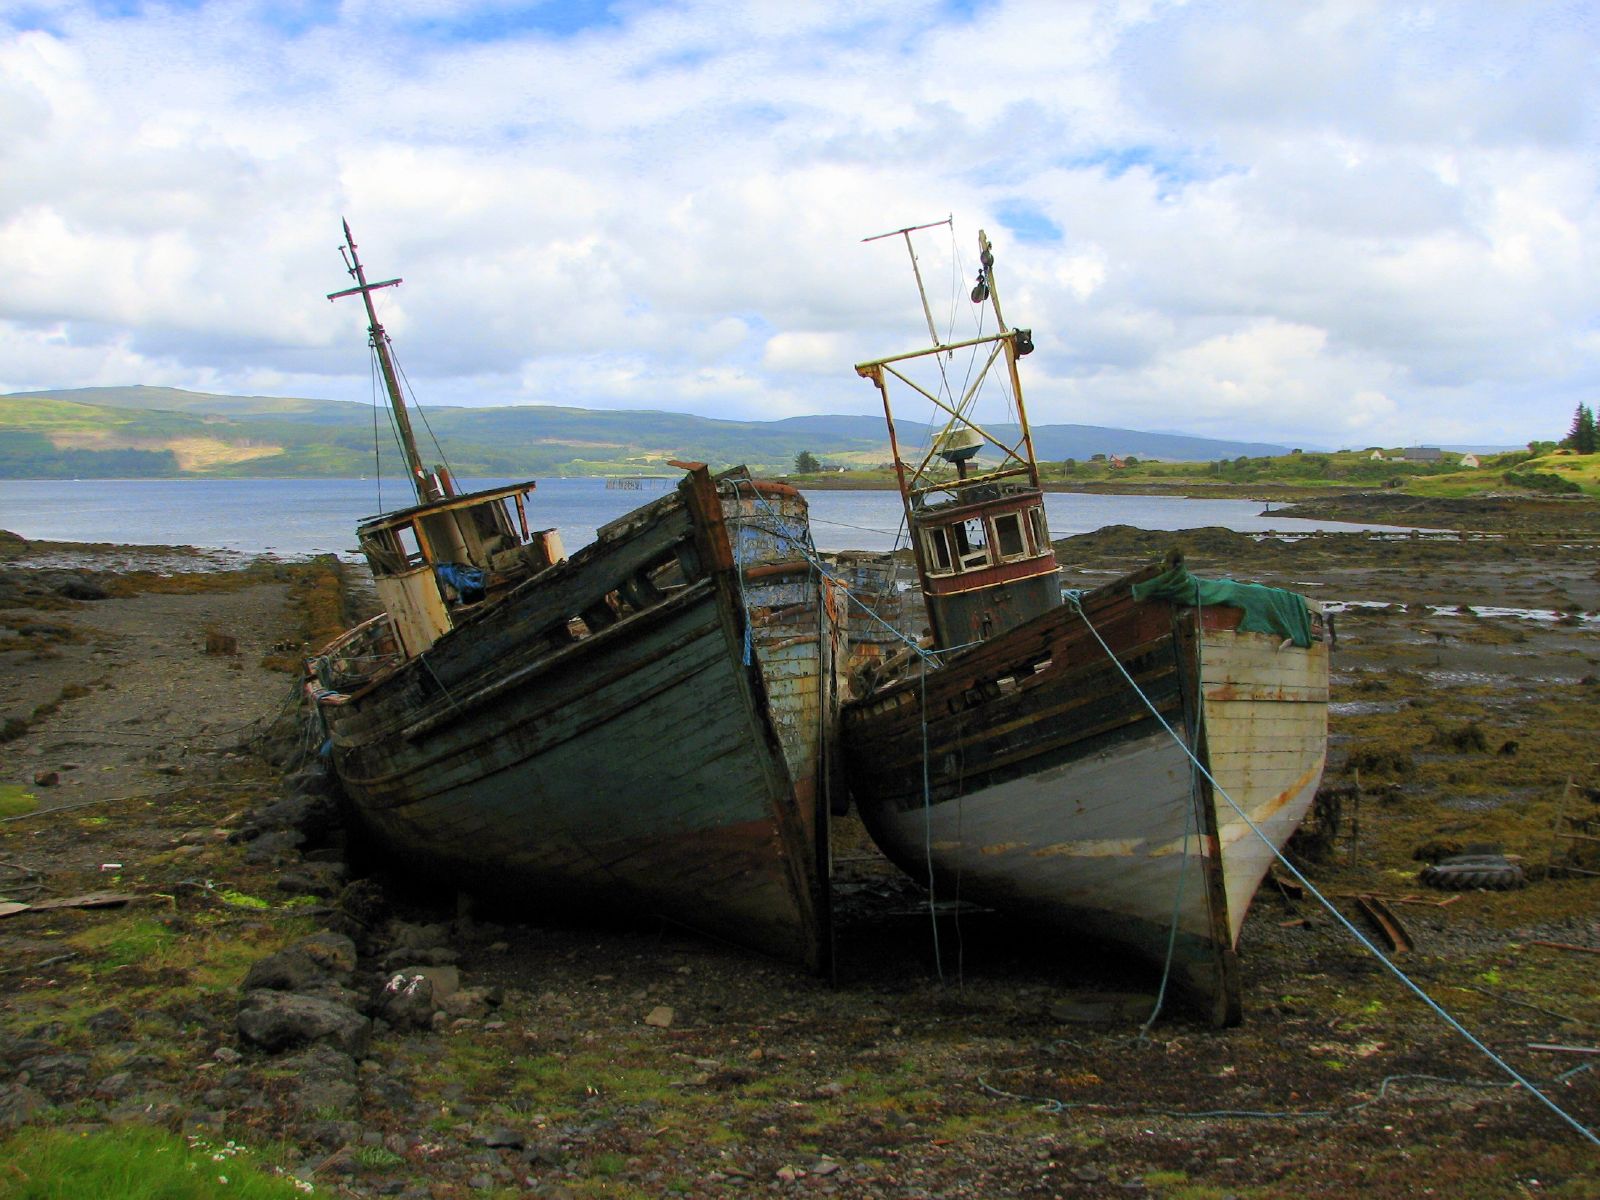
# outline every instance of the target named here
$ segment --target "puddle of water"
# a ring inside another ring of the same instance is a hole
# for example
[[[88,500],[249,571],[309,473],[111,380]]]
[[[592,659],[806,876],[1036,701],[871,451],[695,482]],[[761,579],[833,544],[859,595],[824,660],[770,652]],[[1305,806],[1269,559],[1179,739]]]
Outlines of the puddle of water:
[[[13,560],[7,566],[28,570],[101,571],[147,571],[163,575],[241,570],[261,556],[226,550],[187,550],[161,547],[126,546],[103,550],[81,551],[44,551],[31,553]]]
[[[1510,684],[1509,676],[1479,672],[1443,670],[1426,670],[1419,673],[1422,677],[1437,685],[1467,686],[1483,686],[1504,687]]]
[[[1483,605],[1454,606],[1448,605],[1428,605],[1423,607],[1430,618],[1501,618],[1525,620],[1548,624],[1576,621],[1576,627],[1587,628],[1600,627],[1600,612],[1564,612],[1560,610]],[[1328,600],[1322,602],[1324,611],[1329,613],[1362,612],[1405,614],[1409,611],[1408,605],[1396,602],[1345,600]]]
[[[1455,607],[1429,605],[1430,615],[1437,617],[1461,617],[1469,615],[1484,618],[1513,618],[1553,624],[1569,617],[1575,618],[1580,626],[1600,626],[1600,613],[1566,612],[1548,609],[1526,609],[1497,606],[1477,605],[1468,606],[1468,610],[1465,614]]]
[[[1397,700],[1329,702],[1328,707],[1329,715],[1350,716],[1368,715],[1397,712],[1406,706],[1407,700],[1395,699]]]

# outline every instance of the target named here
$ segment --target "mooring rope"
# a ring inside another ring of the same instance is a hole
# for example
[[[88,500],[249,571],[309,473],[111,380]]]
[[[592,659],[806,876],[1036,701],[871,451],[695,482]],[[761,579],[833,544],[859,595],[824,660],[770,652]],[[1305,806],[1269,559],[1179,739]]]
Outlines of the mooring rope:
[[[1246,825],[1293,876],[1334,918],[1362,946],[1407,988],[1447,1024],[1514,1081],[1526,1089],[1589,1142],[1600,1146],[1600,1137],[1559,1106],[1536,1086],[1475,1036],[1418,985],[1353,924],[1281,851],[1216,779],[1173,729],[1100,635],[1078,599],[1074,597],[1068,600],[1098,643],[1155,719]]]

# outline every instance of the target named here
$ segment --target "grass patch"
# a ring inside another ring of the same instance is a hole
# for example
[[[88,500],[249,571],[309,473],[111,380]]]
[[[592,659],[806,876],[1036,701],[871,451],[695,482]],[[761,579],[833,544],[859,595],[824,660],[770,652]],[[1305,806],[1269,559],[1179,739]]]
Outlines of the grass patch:
[[[402,1156],[382,1146],[362,1146],[355,1151],[355,1161],[364,1170],[380,1170],[397,1166],[406,1162]]]
[[[177,940],[177,936],[171,928],[156,920],[141,917],[106,922],[67,938],[69,945],[95,958],[98,967],[114,968],[133,964],[156,965],[166,960],[166,953]]]
[[[37,807],[37,800],[34,794],[25,790],[21,785],[6,784],[0,786],[0,817],[20,816],[34,811]]]
[[[292,1181],[264,1174],[251,1160],[249,1151],[230,1142],[217,1147],[197,1140],[188,1142],[161,1130],[138,1126],[123,1126],[90,1133],[29,1129],[0,1144],[0,1162],[7,1164],[0,1176],[0,1200],[77,1200],[84,1197],[116,1197],[120,1200],[205,1200],[224,1195],[244,1200],[288,1200],[303,1193]]]

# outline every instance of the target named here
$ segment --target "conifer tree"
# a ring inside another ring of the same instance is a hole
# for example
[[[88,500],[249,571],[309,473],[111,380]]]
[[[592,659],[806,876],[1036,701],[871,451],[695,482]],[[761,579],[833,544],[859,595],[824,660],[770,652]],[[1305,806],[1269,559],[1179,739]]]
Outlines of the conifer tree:
[[[1597,430],[1593,411],[1588,405],[1580,403],[1576,411],[1568,433],[1560,445],[1582,454],[1592,454],[1600,451],[1600,446],[1597,446]]]

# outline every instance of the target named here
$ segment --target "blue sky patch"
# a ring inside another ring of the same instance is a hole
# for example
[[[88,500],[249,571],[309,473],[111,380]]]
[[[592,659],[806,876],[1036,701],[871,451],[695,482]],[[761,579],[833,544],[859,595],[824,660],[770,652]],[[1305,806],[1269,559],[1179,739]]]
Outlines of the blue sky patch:
[[[1022,243],[1059,243],[1063,237],[1063,229],[1031,203],[1020,199],[1012,199],[997,204],[996,213],[1000,220]]]
[[[572,38],[595,29],[619,27],[622,23],[614,0],[544,0],[535,3],[488,5],[450,17],[419,21],[409,26],[411,32],[454,41],[484,43],[515,39],[532,35],[558,39]]]

